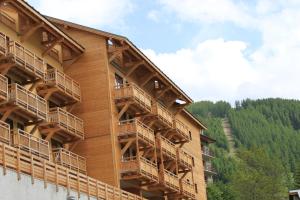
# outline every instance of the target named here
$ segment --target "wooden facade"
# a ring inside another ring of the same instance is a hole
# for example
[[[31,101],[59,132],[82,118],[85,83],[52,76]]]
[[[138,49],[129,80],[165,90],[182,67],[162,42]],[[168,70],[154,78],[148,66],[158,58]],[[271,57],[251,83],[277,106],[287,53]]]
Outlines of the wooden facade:
[[[17,165],[10,165],[13,169],[25,171],[33,177],[43,178],[58,185],[62,185],[103,199],[193,199],[206,200],[203,164],[200,142],[200,132],[206,127],[183,108],[193,101],[126,38],[57,19],[44,17],[22,0],[0,1],[0,112],[1,116],[0,127],[0,149],[4,156],[0,157],[0,164],[11,163],[17,159]],[[44,170],[42,174],[35,174],[34,170]],[[66,172],[63,177],[58,178],[56,174]],[[11,156],[8,162],[5,158],[6,154]],[[31,171],[25,167],[31,165]]]

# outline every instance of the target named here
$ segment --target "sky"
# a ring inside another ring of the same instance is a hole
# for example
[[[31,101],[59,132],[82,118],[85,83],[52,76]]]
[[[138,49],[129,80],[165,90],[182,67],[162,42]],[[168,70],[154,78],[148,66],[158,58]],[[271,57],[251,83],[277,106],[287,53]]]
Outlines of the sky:
[[[50,0],[28,0],[28,2],[43,14],[59,18],[117,34],[125,36],[134,43],[164,72],[195,101],[204,100],[210,100],[215,101],[224,100],[232,103],[236,100],[276,97],[300,100],[300,0]]]

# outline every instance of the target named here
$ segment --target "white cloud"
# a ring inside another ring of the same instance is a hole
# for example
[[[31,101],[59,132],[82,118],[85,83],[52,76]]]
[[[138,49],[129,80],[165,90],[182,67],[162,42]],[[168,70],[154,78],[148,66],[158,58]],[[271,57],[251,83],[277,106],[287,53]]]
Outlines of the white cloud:
[[[113,25],[122,23],[122,20],[125,15],[132,11],[134,6],[131,0],[70,0],[40,0],[36,6],[37,11],[38,10],[43,14],[71,21],[89,26],[94,26]]]

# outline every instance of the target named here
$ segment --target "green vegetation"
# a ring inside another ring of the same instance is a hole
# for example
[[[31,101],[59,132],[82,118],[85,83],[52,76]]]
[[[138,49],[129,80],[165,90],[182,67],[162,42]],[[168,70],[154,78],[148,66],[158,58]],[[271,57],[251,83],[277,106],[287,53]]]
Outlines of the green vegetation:
[[[215,103],[207,101],[198,102],[190,106],[189,110],[207,125],[210,129],[204,133],[218,141],[211,148],[217,158],[213,160],[213,164],[218,172],[215,182],[208,187],[208,196],[209,200],[223,199],[240,200],[254,199],[267,200],[269,199],[276,200],[286,199],[288,189],[292,189],[299,188],[300,184],[300,106],[300,101],[293,100],[275,99],[251,100],[249,99],[236,103],[234,109],[227,103],[222,101]],[[224,134],[221,119],[227,117],[231,125],[236,148],[238,152],[236,158],[228,156],[228,143]]]

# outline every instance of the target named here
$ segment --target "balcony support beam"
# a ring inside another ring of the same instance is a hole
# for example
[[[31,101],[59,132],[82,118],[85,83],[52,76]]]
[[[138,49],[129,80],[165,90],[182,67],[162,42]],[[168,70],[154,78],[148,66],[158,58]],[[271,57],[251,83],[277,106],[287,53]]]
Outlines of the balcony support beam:
[[[7,109],[1,118],[1,121],[6,121],[6,120],[12,113],[13,112],[18,108],[14,106],[15,107],[11,107]]]
[[[23,35],[22,33],[21,39],[20,39],[22,43],[25,41],[31,36],[39,29],[43,27],[44,27],[45,24],[43,23],[44,22],[40,23],[28,29],[30,30],[27,30]]]
[[[158,93],[156,97],[155,98],[156,100],[163,96],[164,94],[172,88],[172,86],[169,86],[159,92]]]
[[[3,63],[5,64],[0,64],[0,72],[2,75],[6,75],[7,73],[14,65],[13,63]]]
[[[58,44],[63,42],[65,40],[63,38],[59,38],[59,39],[54,40],[44,51],[42,54],[42,57],[44,57],[47,53],[51,51],[51,49],[52,49]]]
[[[146,62],[143,61],[139,61],[141,62],[138,62],[132,66],[128,72],[127,73],[125,77],[126,78],[128,78],[139,66],[144,64]]]
[[[156,74],[158,73],[154,73],[152,74],[146,78],[143,82],[140,83],[140,86],[143,87],[153,78],[158,75]]]
[[[123,107],[119,113],[118,114],[118,118],[119,120],[122,116],[127,110],[130,104],[130,103],[127,102]]]
[[[132,139],[128,141],[124,147],[123,147],[121,151],[121,155],[125,155],[124,154],[127,150],[132,144],[134,142],[135,138],[132,138]]]

